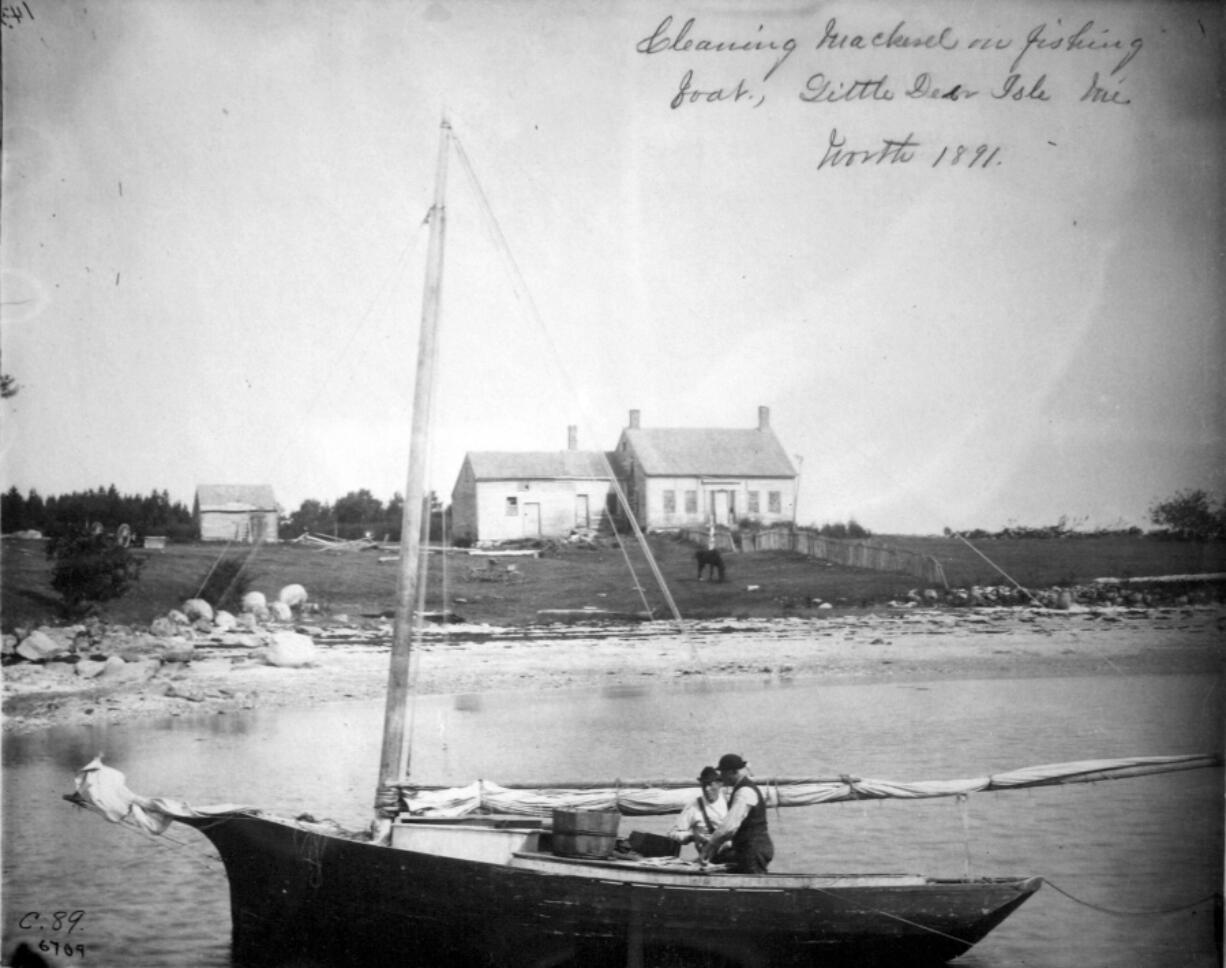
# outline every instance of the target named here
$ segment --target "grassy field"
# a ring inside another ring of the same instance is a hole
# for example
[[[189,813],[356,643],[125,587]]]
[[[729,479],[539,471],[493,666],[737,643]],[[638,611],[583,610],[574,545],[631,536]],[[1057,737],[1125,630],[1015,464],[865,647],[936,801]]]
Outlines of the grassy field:
[[[630,554],[634,577],[617,547],[588,550],[566,547],[539,558],[480,559],[456,552],[432,554],[427,608],[450,608],[465,621],[516,624],[555,619],[540,610],[594,607],[620,612],[643,611],[635,576],[657,615],[667,615],[664,600],[640,551]],[[683,617],[695,618],[735,616],[768,617],[805,613],[814,598],[846,606],[870,605],[903,596],[918,583],[913,577],[837,567],[785,551],[729,555],[726,583],[697,582],[692,547],[664,536],[653,536],[649,543]],[[1103,537],[1059,540],[1023,539],[981,541],[975,545],[1021,584],[1034,588],[1069,585],[1101,578],[1226,571],[1226,547],[1127,537]],[[273,598],[284,584],[301,583],[326,616],[376,617],[394,608],[396,564],[379,560],[387,551],[323,551],[295,544],[260,547],[249,559],[250,587]],[[157,551],[138,551],[146,559],[141,579],[124,598],[104,605],[102,618],[117,624],[143,625],[195,595],[224,549],[218,545],[184,544]],[[4,629],[64,620],[49,582],[50,568],[43,541],[3,540],[2,619]],[[1001,584],[1005,581],[967,545],[950,538],[896,536],[874,540],[937,557],[952,585]]]

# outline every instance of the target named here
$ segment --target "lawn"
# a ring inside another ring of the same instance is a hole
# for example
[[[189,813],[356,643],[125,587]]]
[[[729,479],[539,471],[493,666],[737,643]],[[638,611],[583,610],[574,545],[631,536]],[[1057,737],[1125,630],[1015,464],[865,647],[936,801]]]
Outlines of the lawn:
[[[540,610],[572,610],[591,606],[616,612],[639,612],[645,609],[635,579],[658,616],[669,612],[640,550],[629,554],[634,576],[617,546],[588,550],[565,546],[538,558],[475,558],[459,552],[431,554],[428,609],[449,608],[466,621],[514,625],[557,618]],[[692,547],[665,536],[651,536],[650,546],[682,616],[694,618],[804,614],[815,599],[848,606],[872,605],[903,596],[918,583],[913,577],[838,567],[784,551],[728,555],[727,582],[696,581]],[[1226,571],[1226,546],[1163,541],[1139,537],[1098,537],[1053,540],[1017,539],[977,541],[976,546],[1019,583],[1034,588],[1081,583],[1097,578]],[[248,555],[249,587],[274,598],[284,584],[301,583],[326,616],[377,617],[394,609],[396,563],[379,560],[394,551],[330,551],[283,543],[227,553]],[[124,598],[105,604],[101,617],[117,624],[143,625],[196,594],[225,548],[209,544],[173,544],[162,550],[137,551],[145,560],[141,579]],[[49,582],[50,568],[43,541],[3,540],[2,616],[4,629],[64,620]],[[952,586],[1006,583],[992,567],[963,543],[951,538],[894,536],[874,540],[938,558]]]

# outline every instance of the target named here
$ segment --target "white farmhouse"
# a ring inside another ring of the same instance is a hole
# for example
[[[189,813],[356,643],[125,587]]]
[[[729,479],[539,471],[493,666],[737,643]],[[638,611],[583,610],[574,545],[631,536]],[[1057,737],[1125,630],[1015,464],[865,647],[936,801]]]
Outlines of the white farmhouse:
[[[744,518],[767,525],[794,521],[797,473],[770,425],[770,408],[759,406],[756,429],[643,428],[640,424],[640,411],[630,410],[629,425],[621,432],[615,455],[618,476],[640,528],[658,530],[715,525],[735,527]]]

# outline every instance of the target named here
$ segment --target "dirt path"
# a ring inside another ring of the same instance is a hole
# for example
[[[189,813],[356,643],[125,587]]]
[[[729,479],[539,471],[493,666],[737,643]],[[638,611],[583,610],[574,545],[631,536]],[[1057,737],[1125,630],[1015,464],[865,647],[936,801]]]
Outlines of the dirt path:
[[[444,637],[436,636],[417,652],[416,684],[420,693],[452,693],[554,689],[678,681],[692,676],[712,679],[815,678],[841,682],[865,681],[1156,673],[1221,674],[1226,612],[1218,607],[1139,610],[890,610],[798,620],[719,621],[687,624],[682,632],[643,625],[601,630],[572,627],[526,631],[452,627]],[[78,676],[69,662],[19,663],[3,670],[5,733],[95,722],[116,723],[205,712],[219,714],[260,707],[299,706],[382,697],[386,684],[386,644],[319,644],[318,660],[308,668],[275,668],[233,650],[199,650],[191,663],[161,666],[151,677],[105,685]]]

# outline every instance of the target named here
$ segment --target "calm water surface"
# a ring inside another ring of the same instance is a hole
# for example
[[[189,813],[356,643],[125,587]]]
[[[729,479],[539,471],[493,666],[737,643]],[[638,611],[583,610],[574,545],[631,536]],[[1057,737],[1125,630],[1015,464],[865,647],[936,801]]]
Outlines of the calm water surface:
[[[414,774],[439,782],[609,779],[615,777],[684,776],[729,750],[743,753],[758,775],[855,775],[901,780],[967,777],[1043,763],[1089,758],[1220,751],[1223,694],[1217,678],[1198,676],[1119,677],[828,686],[780,683],[613,689],[597,693],[428,697],[416,705]],[[204,838],[176,825],[162,838],[148,838],[62,802],[76,770],[100,751],[138,793],[178,797],[197,804],[244,803],[364,826],[378,762],[381,705],[366,704],[173,720],[153,726],[52,730],[4,741],[4,950],[18,937],[50,937],[85,947],[64,964],[190,968],[229,965],[228,888],[220,862]],[[772,812],[770,821],[778,852],[773,870],[892,871],[937,874],[1041,874],[1051,883],[957,964],[977,968],[1145,968],[1217,965],[1210,903],[1194,903],[1222,889],[1222,770],[1198,770],[1101,784],[974,796],[968,801],[874,802]],[[668,818],[625,818],[621,831],[663,829]],[[57,912],[82,912],[71,934],[51,930]],[[1068,899],[1056,887],[1102,909],[1110,913]]]

